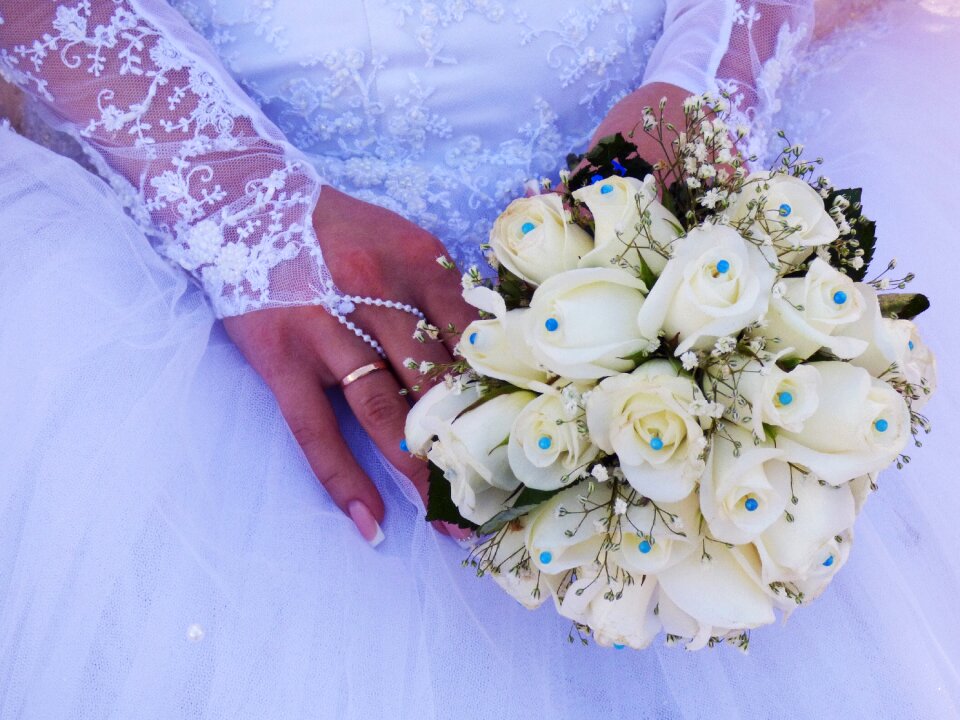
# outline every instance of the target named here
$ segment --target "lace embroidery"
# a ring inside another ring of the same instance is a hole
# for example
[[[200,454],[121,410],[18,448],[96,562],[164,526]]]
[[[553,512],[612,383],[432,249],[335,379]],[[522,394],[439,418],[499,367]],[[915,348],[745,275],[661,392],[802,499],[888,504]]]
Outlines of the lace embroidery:
[[[390,48],[349,46],[324,49],[286,70],[283,82],[266,89],[253,80],[244,85],[292,143],[309,154],[321,176],[349,194],[397,212],[440,237],[460,263],[481,263],[480,243],[486,239],[494,216],[534,178],[556,174],[567,152],[581,149],[610,106],[639,85],[643,69],[659,32],[659,13],[640,10],[642,3],[607,0],[545,16],[550,20],[538,26],[524,6],[492,0],[380,0],[423,63],[406,67],[406,83],[385,93],[380,79],[395,67],[387,53]],[[506,123],[481,136],[474,127],[459,128],[447,113],[437,91],[440,74],[458,64],[471,49],[454,35],[465,21],[498,25],[497,34],[511,36],[522,51],[516,61],[535,69],[532,79],[518,79],[519,87],[530,87],[529,100],[515,110],[516,123]],[[209,39],[228,66],[244,53],[265,51],[256,46],[275,29],[261,18],[227,20],[204,0],[173,0],[173,4]],[[572,106],[560,107],[556,102],[562,95],[572,99]]]
[[[807,23],[799,22],[792,26],[785,22],[777,30],[773,53],[769,57],[760,58],[752,90],[755,100],[747,104],[742,90],[737,83],[718,78],[717,86],[731,93],[734,103],[731,113],[731,122],[749,128],[749,132],[741,143],[741,150],[748,156],[757,156],[757,167],[767,167],[782,148],[776,136],[777,125],[774,118],[781,112],[781,90],[792,69],[798,65],[812,29]],[[738,0],[735,5],[734,24],[746,28],[748,35],[754,31],[754,25],[763,19],[763,2],[753,2],[746,6]]]
[[[220,316],[237,315],[257,308],[289,304],[320,303],[335,313],[348,311],[353,305],[342,300],[323,268],[321,254],[309,220],[320,185],[314,169],[277,141],[259,134],[255,116],[228,94],[221,79],[191,56],[183,52],[153,24],[123,0],[112,0],[113,9],[82,0],[74,5],[57,5],[48,27],[34,42],[18,44],[0,54],[0,68],[9,81],[32,88],[49,102],[55,102],[50,81],[56,74],[65,93],[70,91],[70,72],[104,80],[96,94],[96,111],[81,124],[78,135],[99,154],[115,153],[117,144],[131,144],[139,166],[125,175],[138,178],[138,203],[151,215],[153,234],[162,253],[194,274],[204,287]],[[279,264],[294,260],[310,286],[309,297],[270,284]],[[105,15],[103,24],[94,24],[97,11]],[[255,153],[255,162],[244,161],[246,153]],[[52,55],[60,62],[49,67]],[[77,84],[89,82],[78,76]]]

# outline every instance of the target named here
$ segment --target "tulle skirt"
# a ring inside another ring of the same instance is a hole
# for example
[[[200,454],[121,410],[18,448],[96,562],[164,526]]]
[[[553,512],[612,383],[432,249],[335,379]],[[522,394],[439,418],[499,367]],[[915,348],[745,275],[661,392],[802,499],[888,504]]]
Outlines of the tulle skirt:
[[[809,71],[784,102],[796,138],[832,160],[826,169],[836,183],[864,184],[867,209],[880,221],[881,259],[897,253],[935,303],[920,327],[940,358],[941,388],[928,408],[936,429],[903,471],[887,470],[858,523],[852,557],[822,598],[780,625],[754,631],[748,656],[728,646],[696,653],[660,647],[637,653],[568,643],[569,625],[548,607],[531,613],[460,564],[465,551],[430,528],[408,483],[386,464],[339,402],[343,431],[387,500],[386,542],[371,550],[317,485],[266,387],[229,342],[197,290],[156,256],[105,186],[77,165],[6,131],[0,132],[0,718],[25,718],[637,718],[950,718],[960,709],[960,522],[960,494],[955,469],[958,354],[953,297],[958,263],[952,157],[960,150],[949,105],[960,80],[960,22],[910,5],[895,11],[887,42],[836,45],[825,70]]]

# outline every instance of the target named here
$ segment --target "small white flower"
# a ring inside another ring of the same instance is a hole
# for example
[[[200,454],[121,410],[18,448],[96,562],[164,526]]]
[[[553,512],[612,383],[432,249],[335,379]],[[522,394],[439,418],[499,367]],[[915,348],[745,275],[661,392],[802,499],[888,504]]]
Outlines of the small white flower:
[[[688,410],[692,415],[713,418],[720,418],[724,413],[725,408],[722,404],[708,401],[705,397],[700,396],[690,403]]]
[[[614,514],[620,516],[625,515],[627,511],[628,505],[627,501],[621,497],[617,497],[614,503]]]
[[[564,411],[570,420],[578,413],[582,403],[582,395],[572,383],[561,389],[561,400]]]
[[[853,268],[857,270],[862,269],[864,265],[864,259],[860,256],[856,256],[850,263]],[[881,282],[887,283],[886,287],[882,287],[882,289],[887,289],[889,286],[889,280],[884,280]]]
[[[679,356],[684,370],[691,372],[699,365],[699,359],[696,353],[692,351],[688,351]]]
[[[424,319],[420,319],[417,324],[417,334],[422,333],[431,339],[436,340],[439,338],[439,329]]]
[[[717,338],[712,355],[723,355],[732,352],[736,347],[737,342],[734,337],[728,336]]]
[[[703,197],[700,198],[699,203],[704,207],[710,209],[714,209],[721,200],[720,190],[713,188],[706,192]]]
[[[687,177],[686,182],[687,186],[692,189],[696,189],[701,187],[701,182],[695,177]]]
[[[884,278],[879,281],[878,286],[880,290],[885,290],[889,289],[890,285],[889,279]]]
[[[600,464],[596,464],[591,470],[590,474],[597,482],[602,483],[609,481],[609,474],[607,468]]]
[[[436,262],[445,269],[452,270],[456,268],[455,264],[451,260],[445,256],[441,255],[436,258]]]
[[[435,364],[431,362],[427,361],[423,361],[419,364],[418,369],[421,374],[425,374],[429,372],[435,368]]]
[[[461,284],[463,290],[468,290],[472,289],[478,285],[480,281],[478,269],[473,265],[469,270],[462,275]]]

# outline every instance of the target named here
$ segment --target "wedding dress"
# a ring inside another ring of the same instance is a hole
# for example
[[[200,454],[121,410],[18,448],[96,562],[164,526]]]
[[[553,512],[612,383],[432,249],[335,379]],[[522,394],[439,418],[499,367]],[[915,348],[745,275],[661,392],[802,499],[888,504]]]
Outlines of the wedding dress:
[[[637,654],[567,644],[568,623],[546,609],[532,614],[458,564],[464,552],[423,522],[419,501],[341,407],[343,430],[387,501],[386,542],[372,551],[316,485],[268,390],[229,342],[214,317],[287,303],[318,303],[349,317],[305,218],[323,180],[402,213],[439,235],[463,263],[478,261],[475,248],[498,210],[532,178],[554,174],[567,151],[580,149],[611,104],[646,78],[705,89],[722,69],[750,85],[755,147],[764,152],[777,123],[828,159],[833,180],[864,185],[868,207],[880,220],[881,248],[918,273],[936,305],[920,322],[950,378],[955,341],[947,330],[949,170],[916,160],[958,146],[941,100],[956,78],[960,22],[944,4],[896,5],[817,46],[800,61],[796,24],[746,64],[734,67],[716,50],[760,20],[753,5],[601,2],[592,5],[482,2],[387,2],[307,7],[301,3],[177,2],[172,4],[210,43],[205,45],[165,6],[111,1],[116,8],[141,11],[128,21],[175,40],[181,54],[157,53],[144,68],[167,64],[172,88],[186,69],[184,91],[208,99],[227,88],[205,119],[223,145],[184,155],[182,144],[126,151],[73,129],[111,188],[73,163],[5,130],[0,133],[0,351],[0,718],[121,717],[549,717],[954,717],[959,703],[956,543],[960,494],[949,481],[950,383],[928,406],[936,431],[903,472],[888,471],[860,520],[852,558],[820,601],[796,613],[786,625],[757,631],[747,657],[728,647],[692,655],[664,647]],[[211,165],[197,179],[226,190],[226,198],[195,197],[165,177],[159,158]],[[24,54],[2,47],[0,65],[23,87],[48,79]],[[212,47],[241,84],[190,82],[190,70],[216,66]],[[192,274],[213,300],[159,257],[148,243]],[[665,50],[677,36],[692,38],[693,56]],[[86,41],[77,53],[83,82],[94,53]],[[80,33],[77,17],[64,12],[60,32]],[[229,163],[233,151],[259,162]],[[63,130],[65,119],[36,110]]]

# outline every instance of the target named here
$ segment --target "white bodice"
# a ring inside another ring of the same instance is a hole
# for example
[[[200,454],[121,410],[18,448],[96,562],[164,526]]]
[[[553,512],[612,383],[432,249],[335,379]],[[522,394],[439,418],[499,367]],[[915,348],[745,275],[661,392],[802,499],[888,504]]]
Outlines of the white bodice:
[[[167,258],[189,271],[204,287],[219,316],[235,315],[267,307],[314,304],[326,307],[366,340],[364,333],[344,319],[356,303],[374,300],[341,295],[317,239],[311,215],[323,181],[393,210],[436,234],[463,264],[477,263],[494,217],[532,181],[558,174],[569,152],[585,151],[589,138],[612,105],[645,82],[664,81],[700,93],[733,80],[744,111],[771,104],[788,55],[810,28],[810,0],[602,0],[593,3],[483,0],[368,0],[358,3],[307,3],[291,0],[55,0],[0,0],[0,73],[39,101],[50,124],[77,138]],[[743,119],[762,135],[763,123],[750,115]]]
[[[173,0],[172,4],[212,43],[234,76],[294,144],[313,159],[322,178],[351,195],[392,209],[438,235],[461,261],[475,261],[494,217],[532,179],[556,174],[568,152],[581,150],[611,105],[641,84],[646,62],[661,31],[664,9],[662,0],[601,0],[597,3],[481,0],[371,0],[359,3],[304,3],[293,0],[272,0],[255,4],[230,0]]]

